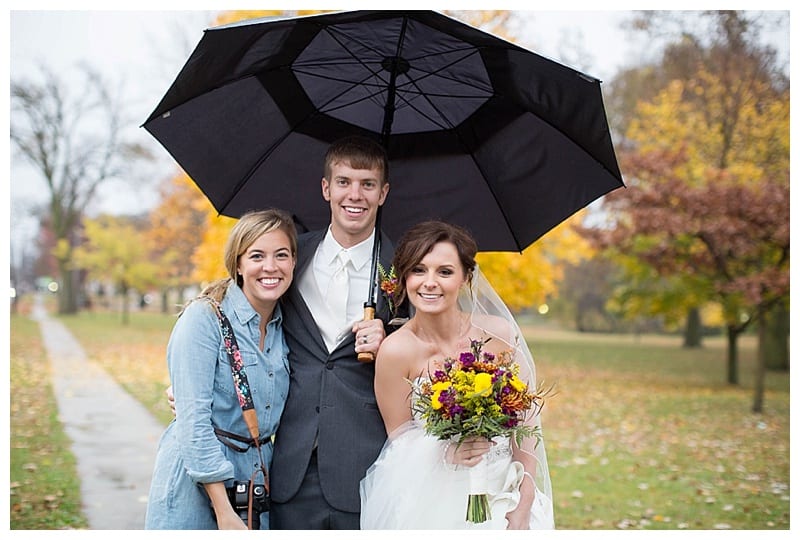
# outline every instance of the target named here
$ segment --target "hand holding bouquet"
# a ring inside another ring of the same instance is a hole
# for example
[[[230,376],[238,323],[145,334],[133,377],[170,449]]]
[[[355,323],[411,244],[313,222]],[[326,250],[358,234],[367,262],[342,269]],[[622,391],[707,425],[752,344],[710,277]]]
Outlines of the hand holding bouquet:
[[[469,437],[484,437],[489,440],[497,436],[506,436],[514,439],[519,447],[524,437],[535,436],[538,443],[541,439],[540,428],[524,424],[530,414],[537,415],[543,404],[543,399],[546,392],[532,391],[520,377],[520,365],[514,362],[511,349],[496,355],[482,350],[486,340],[471,340],[470,351],[462,352],[458,359],[446,358],[442,369],[434,370],[429,380],[414,388],[412,399],[412,407],[423,419],[427,433],[441,439],[449,439],[455,436],[459,442]],[[487,492],[470,493],[467,508],[467,522],[481,523],[491,518]]]

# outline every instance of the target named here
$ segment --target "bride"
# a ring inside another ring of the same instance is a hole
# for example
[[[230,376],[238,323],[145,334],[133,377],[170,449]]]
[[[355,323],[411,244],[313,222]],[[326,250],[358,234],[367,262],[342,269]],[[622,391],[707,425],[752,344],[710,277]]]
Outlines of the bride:
[[[412,306],[413,318],[383,341],[376,360],[375,394],[389,437],[381,453],[361,483],[361,529],[445,529],[482,528],[505,529],[554,529],[551,486],[543,441],[536,445],[536,437],[526,438],[520,446],[507,438],[473,438],[459,444],[426,435],[423,423],[412,414],[411,385],[425,380],[426,375],[441,367],[445,358],[457,358],[460,353],[469,350],[471,340],[485,340],[484,351],[495,353],[510,349],[521,368],[521,376],[531,388],[535,388],[534,364],[517,323],[475,265],[476,243],[462,228],[432,220],[413,227],[402,238],[395,251],[394,266],[398,281],[393,300],[399,305],[406,297]],[[465,518],[470,484],[470,467],[487,467],[491,519],[481,524],[468,523]],[[525,421],[531,427],[541,426],[537,413]]]

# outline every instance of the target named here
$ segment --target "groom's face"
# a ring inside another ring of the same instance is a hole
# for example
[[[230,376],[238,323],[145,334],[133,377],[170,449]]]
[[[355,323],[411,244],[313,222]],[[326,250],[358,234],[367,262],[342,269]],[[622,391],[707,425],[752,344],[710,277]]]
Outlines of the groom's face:
[[[340,161],[333,164],[330,169],[330,178],[322,178],[323,197],[330,203],[332,232],[337,241],[344,247],[349,247],[366,240],[374,229],[378,209],[385,201],[390,187],[383,179],[383,172],[379,169],[353,169],[347,161]]]

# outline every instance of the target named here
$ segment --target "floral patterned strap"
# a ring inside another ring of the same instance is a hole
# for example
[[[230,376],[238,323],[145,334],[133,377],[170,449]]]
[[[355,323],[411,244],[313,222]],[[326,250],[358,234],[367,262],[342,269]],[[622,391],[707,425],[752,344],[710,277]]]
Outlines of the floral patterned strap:
[[[233,329],[229,320],[222,310],[219,303],[209,298],[210,301],[214,307],[221,326],[225,347],[229,358],[232,374],[239,403],[243,411],[252,410],[254,407],[249,385],[241,355]]]

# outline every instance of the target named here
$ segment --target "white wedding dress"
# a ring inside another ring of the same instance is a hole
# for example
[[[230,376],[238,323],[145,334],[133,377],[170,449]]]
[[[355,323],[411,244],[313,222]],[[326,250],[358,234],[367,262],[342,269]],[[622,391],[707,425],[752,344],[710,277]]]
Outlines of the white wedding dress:
[[[512,461],[510,443],[507,438],[495,438],[496,445],[485,457],[488,493],[492,519],[480,524],[466,522],[467,501],[470,489],[470,472],[468,468],[445,463],[444,453],[447,443],[426,434],[420,422],[413,419],[393,432],[376,461],[370,468],[361,483],[361,529],[507,529],[505,514],[515,508],[519,500],[519,487],[523,477],[522,463]],[[554,529],[552,501],[537,486],[530,522],[530,529]]]
[[[362,529],[507,529],[506,513],[516,508],[520,498],[519,487],[525,475],[521,462],[513,461],[509,438],[495,438],[496,444],[485,458],[488,481],[486,485],[491,509],[491,520],[476,525],[465,520],[470,489],[470,470],[464,466],[455,466],[444,461],[447,442],[426,434],[423,423],[415,417],[390,433],[380,454],[360,484]],[[521,377],[534,389],[536,380],[533,358],[513,316],[476,266],[471,286],[459,298],[459,307],[466,313],[471,313],[471,326],[485,330],[485,334],[504,341],[514,352],[514,358],[522,370]],[[530,529],[554,529],[554,522],[551,485],[544,442],[537,445],[529,438],[523,442],[523,450],[532,456],[537,464],[537,471],[530,471],[536,485],[535,499],[531,509]],[[487,317],[501,317],[512,328],[511,339],[492,334],[487,325],[481,324]],[[542,428],[539,412],[524,422],[531,427]]]

